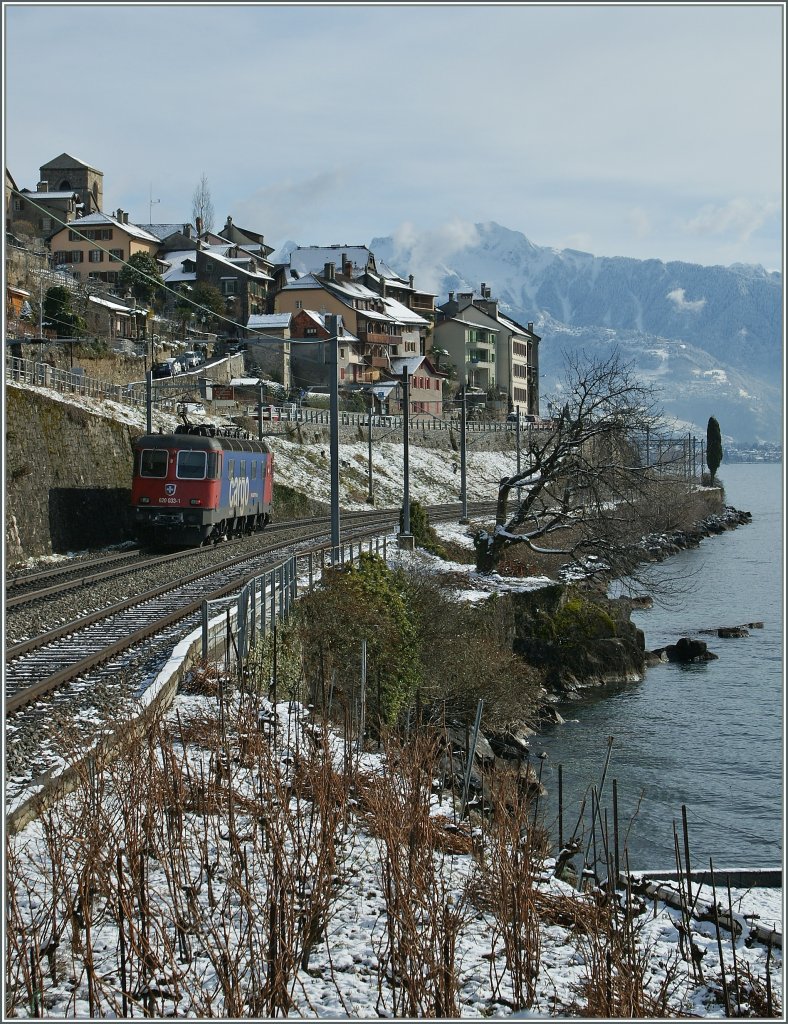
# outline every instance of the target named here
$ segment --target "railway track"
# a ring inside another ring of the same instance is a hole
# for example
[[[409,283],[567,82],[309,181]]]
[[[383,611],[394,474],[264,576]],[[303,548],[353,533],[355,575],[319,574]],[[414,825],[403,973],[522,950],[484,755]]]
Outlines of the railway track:
[[[129,597],[6,647],[5,693],[7,717],[25,707],[100,666],[108,663],[130,648],[183,620],[198,614],[204,600],[214,600],[238,590],[246,580],[262,573],[282,550],[307,545],[321,538],[327,541],[328,523],[327,516],[312,520],[280,525],[276,532],[281,535],[261,547],[258,540],[254,552],[244,551],[209,567],[169,580],[166,585]],[[39,573],[39,590],[18,596],[28,602],[73,587],[90,585],[115,574],[128,575],[129,568],[120,557],[111,569],[94,566],[95,572],[91,576],[83,563],[78,578],[53,584]],[[343,539],[384,525],[397,529],[399,509],[344,514]],[[459,505],[432,506],[428,511],[432,519],[449,519],[457,515]],[[186,558],[195,552],[190,550],[149,559],[143,564],[164,564]],[[489,509],[487,504],[474,508],[479,515]],[[98,566],[106,566],[106,560],[97,560]]]
[[[170,562],[179,563],[211,548],[190,548],[164,554],[149,553],[139,547],[135,547],[94,558],[59,564],[43,570],[7,577],[5,604],[6,610],[48,599],[69,591],[86,589],[103,580],[111,580],[118,576]],[[398,514],[398,510],[388,510],[342,512],[342,521],[356,525],[386,521]],[[263,536],[267,538],[302,526],[330,524],[329,516],[269,524]],[[440,505],[426,508],[432,520],[441,521],[457,514],[459,505]],[[480,503],[474,507],[477,512],[494,511],[494,503]],[[228,546],[224,544],[217,550],[226,551]]]

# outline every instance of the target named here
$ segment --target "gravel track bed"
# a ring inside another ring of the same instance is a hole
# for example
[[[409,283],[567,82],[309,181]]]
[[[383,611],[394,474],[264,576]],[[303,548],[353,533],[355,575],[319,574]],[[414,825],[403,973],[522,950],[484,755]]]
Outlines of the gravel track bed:
[[[43,700],[26,708],[5,723],[5,793],[7,810],[38,780],[72,763],[78,753],[97,740],[101,734],[113,732],[121,721],[134,719],[135,701],[164,665],[176,643],[199,625],[199,615],[193,615],[160,634],[145,641]]]
[[[41,601],[6,609],[5,635],[7,647],[16,644],[80,617],[113,605],[136,593],[141,594],[175,581],[178,576],[184,576],[202,569],[208,570],[214,565],[231,557],[254,552],[274,541],[285,546],[302,536],[302,531],[295,531],[273,535],[258,534],[232,543],[197,549],[194,553],[175,563],[171,562],[158,566],[135,569],[126,566],[118,577],[96,582],[82,589],[66,591]]]
[[[5,764],[6,808],[9,812],[32,784],[74,762],[76,755],[103,734],[114,731],[120,722],[136,718],[136,699],[149,686],[179,640],[199,626],[200,614],[194,614],[129,650],[39,702],[21,710],[6,722]],[[208,571],[217,563],[231,557],[255,554],[275,539],[278,547],[293,550],[303,538],[303,528],[274,535],[257,535],[228,544],[199,549],[174,567],[172,563],[131,573],[127,571],[117,579],[102,581],[79,593],[67,592],[35,605],[8,610],[6,626],[7,644],[19,641],[94,610],[117,603],[135,591],[141,593],[175,581],[176,575],[187,575],[203,568]]]

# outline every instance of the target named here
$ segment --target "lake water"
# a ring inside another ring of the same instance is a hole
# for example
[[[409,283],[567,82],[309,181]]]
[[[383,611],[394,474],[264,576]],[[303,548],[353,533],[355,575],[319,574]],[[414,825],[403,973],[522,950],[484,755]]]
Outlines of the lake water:
[[[677,603],[633,614],[633,620],[645,632],[647,649],[655,649],[706,628],[763,621],[765,625],[745,638],[722,640],[714,636],[701,637],[720,660],[686,666],[667,664],[648,669],[643,682],[558,707],[567,722],[533,739],[531,753],[544,751],[543,780],[549,791],[546,821],[557,822],[557,765],[563,765],[564,840],[574,829],[583,795],[600,782],[610,737],[614,737],[606,779],[599,801],[612,835],[612,780],[617,784],[620,845],[628,828],[629,865],[634,869],[675,868],[673,822],[677,824],[683,857],[681,806],[686,805],[692,868],[708,868],[710,856],[716,868],[779,866],[782,861],[783,807],[783,466],[772,464],[733,464],[720,469],[727,504],[752,512],[752,523],[703,541],[699,548],[674,556],[657,567],[665,578],[683,577],[689,590]]]

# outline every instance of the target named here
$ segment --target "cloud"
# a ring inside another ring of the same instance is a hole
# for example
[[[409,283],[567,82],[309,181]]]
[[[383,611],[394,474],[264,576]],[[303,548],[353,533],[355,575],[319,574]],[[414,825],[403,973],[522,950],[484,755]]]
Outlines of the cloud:
[[[456,218],[433,229],[419,230],[410,222],[404,222],[392,232],[394,265],[405,264],[424,290],[437,292],[441,290],[445,267],[452,256],[478,244],[480,240],[475,224]]]
[[[678,311],[683,312],[698,312],[704,308],[707,299],[703,298],[693,301],[689,301],[685,299],[685,290],[682,288],[677,288],[667,294],[666,298],[672,302]]]
[[[234,220],[257,230],[257,225],[265,225],[266,237],[283,240],[289,237],[295,237],[314,230],[315,215],[323,210],[337,197],[344,194],[348,185],[345,172],[340,169],[332,169],[297,181],[288,177],[260,188],[247,198],[234,203]]]
[[[707,204],[698,211],[697,215],[686,223],[686,230],[690,233],[702,236],[732,234],[740,241],[748,241],[753,233],[759,229],[766,221],[780,213],[780,205],[775,202],[753,202],[746,199],[736,198],[724,205]]]
[[[645,211],[640,207],[633,207],[628,212],[626,218],[632,229],[635,236],[640,239],[649,236],[652,230],[651,220]]]

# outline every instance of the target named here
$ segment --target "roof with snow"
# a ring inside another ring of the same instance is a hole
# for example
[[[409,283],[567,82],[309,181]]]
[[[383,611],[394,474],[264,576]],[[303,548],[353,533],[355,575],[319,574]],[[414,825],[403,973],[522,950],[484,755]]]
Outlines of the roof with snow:
[[[250,315],[246,326],[250,329],[279,328],[289,328],[292,317],[292,313],[275,313],[273,314],[256,314]]]
[[[232,259],[211,250],[201,250],[201,255],[206,258],[216,261],[236,271],[238,271],[250,277],[268,280],[272,280],[271,276],[259,269],[251,269],[241,264],[248,263],[253,258],[243,259],[238,258]]]
[[[186,250],[173,252],[167,254],[167,262],[170,263],[170,268],[162,273],[162,278],[166,283],[182,281],[196,281],[196,269],[192,270],[184,269],[184,263],[188,260],[196,261],[195,250]]]
[[[52,190],[41,192],[26,188],[20,189],[20,194],[28,198],[36,198],[44,201],[54,199],[58,201],[72,199],[76,196],[78,197],[78,193],[74,190],[66,191],[58,191]]]
[[[438,377],[446,377],[446,374],[436,369],[434,365],[426,355],[411,355],[409,356],[392,356],[390,360],[391,368],[393,373],[401,374],[403,369],[407,367],[408,375],[414,375],[423,365],[426,371]]]
[[[101,174],[104,174],[96,168],[64,152],[57,157],[44,164],[40,165],[40,169],[51,168],[58,169],[66,167],[83,167]]]
[[[292,290],[302,288],[323,289],[324,285],[312,274],[308,274],[305,276],[289,282],[282,290]]]
[[[151,224],[137,225],[141,228],[156,236],[159,240],[163,240],[172,235],[180,233],[186,235],[187,230],[192,232],[190,236],[196,240],[196,230],[193,225],[186,223],[181,222],[177,223],[171,223]]]
[[[105,299],[95,295],[89,295],[87,299],[91,302],[108,308],[114,310],[120,314],[124,314],[128,315],[138,311],[122,304]]]
[[[96,212],[85,216],[69,223],[62,230],[68,229],[75,231],[80,231],[82,227],[113,226],[141,240],[159,243],[160,239],[155,235],[135,224],[130,223],[122,223],[114,217],[104,213]]]
[[[307,315],[323,328],[327,330],[326,323],[326,316],[329,314],[325,314],[309,309],[304,309],[300,311]],[[342,319],[342,329],[338,339],[350,342],[358,342],[358,337],[348,330]]]
[[[415,325],[428,325],[429,321],[400,302],[390,297],[381,298],[387,313],[403,323]]]

